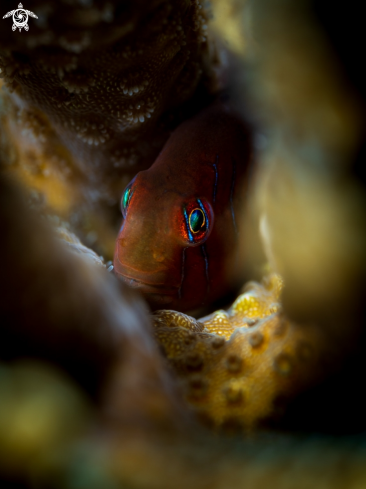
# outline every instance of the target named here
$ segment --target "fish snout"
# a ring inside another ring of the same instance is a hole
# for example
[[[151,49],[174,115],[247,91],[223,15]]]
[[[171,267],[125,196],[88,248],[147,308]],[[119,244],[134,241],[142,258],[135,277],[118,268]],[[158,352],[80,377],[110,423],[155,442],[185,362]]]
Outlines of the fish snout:
[[[150,245],[141,238],[138,242],[134,242],[130,239],[121,235],[116,244],[115,257],[118,257],[119,262],[123,265],[140,272],[152,275],[155,274],[168,274],[172,268],[172,263],[171,258],[164,247],[158,247],[153,244]]]
[[[130,218],[125,221],[117,238],[114,256],[114,270],[117,276],[131,287],[140,291],[153,309],[166,307],[170,307],[177,302],[181,283],[181,254],[171,236],[171,230],[163,228],[152,219],[138,219],[131,213]]]

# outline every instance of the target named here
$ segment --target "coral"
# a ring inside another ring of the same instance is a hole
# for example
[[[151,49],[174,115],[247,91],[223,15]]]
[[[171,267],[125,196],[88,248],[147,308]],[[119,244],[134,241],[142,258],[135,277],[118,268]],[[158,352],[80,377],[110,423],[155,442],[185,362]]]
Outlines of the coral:
[[[17,152],[14,168],[19,176],[38,191],[47,195],[47,206],[50,212],[60,214],[88,244],[97,246],[99,252],[111,257],[113,253],[113,239],[117,226],[117,206],[124,187],[137,172],[149,167],[176,126],[207,104],[217,84],[213,66],[214,62],[206,34],[207,12],[200,1],[168,0],[111,2],[102,0],[94,4],[64,1],[49,5],[40,0],[35,0],[27,6],[39,16],[26,36],[10,35],[3,29],[0,34],[0,76],[5,80],[6,92],[2,96],[6,104],[3,126],[7,139]],[[86,239],[90,232],[97,238],[93,242]],[[1,6],[11,10],[10,1]],[[58,194],[58,199],[49,198],[49,194]]]
[[[244,293],[238,297],[228,311],[220,310],[199,320],[174,311],[162,310],[154,314],[155,335],[169,363],[179,379],[187,402],[207,421],[219,428],[252,430],[277,419],[286,408],[287,403],[299,393],[313,384],[321,381],[329,372],[325,366],[331,359],[332,353],[325,335],[317,327],[296,325],[288,320],[281,310],[280,299],[283,279],[274,274],[266,277],[263,284],[249,283]]]
[[[207,40],[204,34],[207,20],[205,11],[199,1],[166,1],[138,2],[133,6],[127,2],[119,5],[104,1],[93,7],[63,3],[46,8],[41,1],[32,2],[31,8],[38,11],[43,22],[38,22],[25,38],[0,36],[0,61],[1,73],[9,87],[22,97],[22,103],[41,110],[46,116],[50,125],[73,155],[75,163],[87,178],[94,179],[96,170],[105,178],[113,180],[132,166],[135,172],[150,165],[170,131],[187,113],[182,113],[182,104],[188,101],[205,86],[205,91],[213,81],[210,65]],[[192,111],[197,111],[204,103],[204,98],[196,101]],[[100,32],[105,33],[108,25],[108,34],[101,43]],[[134,158],[122,156],[127,151],[134,154]],[[103,167],[91,172],[90,167]]]
[[[107,274],[94,255],[83,261],[79,255],[89,255],[73,236],[63,233],[61,239],[50,239],[50,232],[27,207],[21,196],[0,173],[0,218],[3,234],[0,247],[3,258],[0,306],[1,361],[0,374],[1,405],[0,410],[0,484],[5,487],[14,481],[25,487],[69,488],[81,483],[91,488],[116,488],[129,486],[144,489],[156,487],[170,489],[173,485],[178,489],[189,486],[195,489],[238,487],[256,488],[265,485],[280,489],[298,480],[309,486],[356,489],[365,482],[365,448],[362,436],[344,440],[324,437],[300,437],[281,434],[247,440],[232,440],[203,433],[179,406],[179,396],[174,400],[174,388],[152,339],[148,315],[138,297]],[[203,323],[182,314],[163,312],[161,328],[164,337],[172,331],[193,334],[187,341],[207,339],[218,351],[230,343],[210,318],[203,318]],[[252,316],[269,314],[272,303],[277,308],[280,282],[275,276],[266,286],[250,286],[250,294],[246,293],[235,309],[246,317],[244,331],[253,333]],[[298,379],[296,360],[292,377],[282,356],[277,366],[285,387],[290,379]],[[241,363],[237,358],[228,356],[227,368],[236,376],[235,371],[246,366],[246,359]],[[314,355],[306,360],[309,351],[300,349],[299,360],[311,372]],[[238,392],[230,387],[224,393],[231,403],[239,402]],[[203,385],[192,376],[193,391],[199,394]],[[199,358],[190,357],[189,368],[200,368]],[[219,335],[208,332],[202,334],[207,321]],[[85,394],[96,390],[100,396],[85,399]],[[188,347],[182,342],[174,342],[185,351]],[[37,364],[19,358],[37,358]],[[70,375],[56,371],[61,367]],[[339,401],[339,383],[335,392]],[[226,427],[235,428],[235,420]],[[257,338],[253,343],[260,349]],[[174,327],[181,322],[185,327]],[[331,407],[337,411],[336,402]]]
[[[13,362],[25,357],[52,364],[73,378],[92,399],[108,398],[111,406],[108,411],[109,416],[120,419],[131,410],[124,405],[131,402],[150,412],[151,408],[149,402],[145,403],[142,399],[149,396],[150,388],[154,389],[153,401],[164,411],[166,406],[165,418],[170,409],[163,399],[165,391],[169,399],[173,391],[163,386],[167,380],[158,352],[150,333],[151,327],[142,299],[107,273],[101,259],[91,250],[82,245],[73,234],[64,230],[53,233],[46,224],[39,219],[35,211],[28,209],[25,199],[21,197],[13,182],[0,172],[0,220],[4,236],[1,242],[1,251],[6,258],[2,268],[2,281],[0,285],[0,359]],[[120,396],[125,382],[129,396]],[[148,384],[137,388],[141,380],[144,385],[145,379],[149,378]],[[145,368],[150,372],[146,377],[142,372]],[[160,382],[163,396],[158,395]],[[135,405],[134,414],[139,413]],[[158,416],[155,409],[155,423]],[[26,242],[26,252],[23,247]]]
[[[281,274],[287,284],[282,296],[286,312],[301,323],[316,320],[318,325],[329,330],[332,336],[343,335],[343,348],[359,334],[358,325],[364,322],[365,311],[360,311],[366,267],[365,253],[366,241],[365,211],[366,207],[365,173],[357,169],[364,166],[364,150],[366,137],[365,86],[358,61],[360,41],[354,39],[361,34],[353,10],[336,9],[329,20],[327,2],[319,1],[314,3],[302,0],[295,5],[289,0],[279,0],[276,6],[276,22],[269,13],[271,1],[261,0],[250,4],[245,23],[246,58],[252,62],[251,82],[248,86],[249,94],[239,91],[242,103],[249,99],[253,107],[253,114],[265,136],[258,163],[267,169],[257,190],[259,205],[258,218],[267,257],[273,270]],[[275,130],[277,136],[268,136]],[[345,329],[344,324],[354,325]],[[344,21],[345,16],[353,21]]]
[[[364,78],[360,76],[363,42],[353,42],[353,32],[363,33],[359,6],[342,5],[335,37],[341,46],[339,59],[319,33],[326,28],[308,14],[311,2],[256,0],[252,15],[242,16],[242,2],[237,1],[233,37],[236,51],[242,54],[241,29],[244,18],[255,30],[248,38],[250,70],[239,61],[232,73],[240,79],[237,102],[242,108],[244,79],[250,83],[258,125],[267,135],[257,140],[267,143],[267,163],[258,174],[263,196],[262,232],[273,268],[284,275],[283,312],[279,308],[280,281],[277,276],[260,286],[252,284],[229,311],[220,311],[198,321],[173,311],[156,314],[155,332],[189,405],[216,427],[251,430],[279,418],[278,428],[285,428],[283,413],[294,398],[304,402],[302,392],[319,383],[335,369],[340,371],[328,389],[325,381],[316,392],[309,391],[302,417],[298,417],[300,428],[313,432],[360,433],[365,427],[363,384],[365,370],[364,301],[365,254],[364,221],[365,210],[364,147]],[[287,487],[356,488],[365,485],[365,436],[345,439],[275,435],[232,443],[223,437],[204,436],[182,406],[154,342],[144,302],[105,272],[100,259],[69,235],[58,241],[29,213],[20,196],[4,185],[1,173],[0,209],[1,231],[0,355],[7,367],[1,371],[1,400],[7,399],[0,430],[0,450],[15,460],[15,486],[34,487],[117,487],[166,488]],[[186,0],[121,1],[103,0],[62,0],[53,5],[43,0],[29,0],[26,6],[38,15],[27,34],[0,29],[1,70],[7,87],[3,99],[0,155],[5,173],[11,171],[32,188],[32,205],[48,205],[85,231],[85,244],[95,244],[106,216],[97,213],[99,204],[115,205],[123,187],[136,172],[152,163],[175,126],[206,104],[214,80],[206,30],[206,16],[200,3]],[[58,446],[64,430],[52,435],[40,413],[69,428],[73,421],[83,427],[83,411],[67,403],[68,395],[61,389],[62,405],[52,388],[59,375],[33,375],[27,364],[21,372],[15,362],[23,357],[33,358],[66,370],[65,390],[83,399],[87,393],[97,417],[80,443],[96,455],[77,456],[67,441],[75,435],[65,428],[66,445]],[[321,1],[328,27],[338,6]],[[98,477],[105,447],[109,461],[106,480]],[[321,425],[314,425],[309,407],[323,414]],[[37,436],[24,440],[24,420]],[[7,468],[1,466],[1,486],[8,487]],[[40,453],[37,468],[27,456],[28,452]],[[3,0],[4,13],[14,8],[13,0]],[[46,404],[36,404],[41,383]],[[38,485],[36,472],[46,478]]]
[[[92,411],[87,399],[78,388],[70,383],[68,378],[56,369],[39,362],[22,360],[10,368],[3,365],[0,366],[0,390],[1,394],[0,417],[1,436],[0,445],[1,472],[14,475],[20,472],[31,473],[33,468],[42,462],[50,451],[55,450],[62,444],[71,443],[84,431],[91,419]]]

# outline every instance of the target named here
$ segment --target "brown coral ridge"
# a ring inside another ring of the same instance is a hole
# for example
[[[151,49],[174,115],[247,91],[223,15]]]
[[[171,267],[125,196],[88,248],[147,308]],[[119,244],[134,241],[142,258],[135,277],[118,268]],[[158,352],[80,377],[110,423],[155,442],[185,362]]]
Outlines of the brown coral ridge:
[[[274,423],[283,417],[290,402],[297,394],[322,381],[331,371],[339,354],[334,344],[317,326],[300,326],[290,322],[283,313],[279,304],[282,281],[279,276],[273,275],[266,278],[263,285],[255,283],[248,284],[246,292],[237,299],[228,311],[217,311],[211,315],[198,321],[186,315],[172,311],[160,311],[155,314],[155,334],[173,370],[179,379],[187,401],[201,417],[217,428],[249,431]]]
[[[138,421],[141,427],[145,424],[175,427],[174,412],[180,412],[175,389],[164,369],[152,337],[150,324],[142,300],[130,290],[115,281],[102,264],[96,264],[96,257],[89,253],[81,246],[77,253],[69,252],[78,244],[64,245],[27,207],[24,199],[11,181],[0,173],[0,220],[2,232],[1,253],[5,258],[1,268],[0,301],[0,360],[11,365],[21,359],[33,359],[47,363],[64,372],[73,379],[95,405],[99,406],[106,419],[113,420],[114,426],[123,425],[127,422],[129,427]]]
[[[47,147],[50,137],[56,134],[59,141],[71,154],[71,161],[66,164],[88,184],[88,191],[93,193],[92,200],[108,198],[118,199],[125,184],[138,170],[148,167],[152,163],[174,127],[207,103],[209,95],[215,84],[206,33],[207,25],[206,12],[199,1],[171,0],[109,2],[101,0],[92,5],[66,1],[53,4],[39,0],[26,5],[40,18],[33,22],[26,36],[0,30],[0,67],[7,86],[14,95],[12,99],[16,107],[15,118],[20,125],[26,114],[29,127],[40,144]],[[11,2],[6,1],[1,8],[11,10]],[[64,175],[70,186],[73,176]],[[13,139],[17,138],[17,130],[13,128]]]

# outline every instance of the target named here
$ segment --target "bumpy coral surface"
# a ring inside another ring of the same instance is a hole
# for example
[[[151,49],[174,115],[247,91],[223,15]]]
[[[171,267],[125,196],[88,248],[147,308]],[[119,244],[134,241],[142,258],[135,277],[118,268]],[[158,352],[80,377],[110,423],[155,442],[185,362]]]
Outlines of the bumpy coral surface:
[[[38,141],[45,144],[54,131],[73,157],[77,168],[84,178],[94,181],[97,173],[108,176],[109,183],[129,171],[134,173],[152,163],[172,128],[191,112],[197,111],[204,102],[204,97],[195,100],[193,106],[182,108],[182,104],[190,99],[204,87],[206,91],[211,82],[207,37],[205,36],[207,16],[200,2],[174,1],[156,1],[150,2],[97,2],[92,6],[64,1],[51,6],[41,1],[30,2],[32,10],[38,14],[40,20],[34,21],[26,36],[1,34],[0,39],[0,69],[8,87],[15,95],[16,119],[31,130]],[[5,1],[4,10],[9,3]]]
[[[320,380],[325,374],[324,361],[329,354],[327,343],[319,328],[298,326],[290,322],[283,314],[279,303],[282,281],[278,275],[267,276],[262,285],[253,282],[247,285],[247,291],[238,297],[228,311],[220,310],[198,321],[184,314],[166,310],[155,313],[155,334],[170,364],[181,382],[186,399],[200,415],[217,427],[252,429],[277,418],[289,400],[309,385]]]
[[[0,485],[8,488],[9,466],[16,480],[10,486],[71,488],[77,484],[92,487],[178,488],[287,488],[295,486],[346,489],[365,486],[365,444],[363,435],[345,442],[331,438],[268,437],[267,442],[229,444],[220,436],[216,445],[209,435],[202,444],[196,437],[196,425],[186,425],[173,394],[174,390],[152,340],[142,303],[125,288],[121,291],[101,267],[90,268],[79,258],[67,254],[34,223],[25,209],[2,186],[0,207],[2,263],[0,305],[1,361],[32,355],[68,370],[82,391],[104,394],[102,401],[92,403],[99,416],[75,453],[73,425],[86,426],[82,398],[74,387],[53,391],[57,373],[48,375],[26,366],[8,365],[2,369],[0,381],[1,400],[5,407],[0,416]],[[256,52],[267,53],[252,83],[263,96],[262,112],[270,116],[269,134],[273,134],[280,168],[287,160],[294,173],[293,187],[274,187],[266,206],[286,224],[280,227],[271,249],[279,257],[293,260],[293,275],[283,270],[291,300],[284,301],[286,312],[302,321],[301,328],[285,318],[278,308],[280,280],[276,278],[261,286],[253,284],[228,312],[221,311],[198,321],[168,310],[156,316],[156,334],[191,406],[217,426],[250,428],[275,417],[293,396],[322,379],[329,363],[338,364],[329,345],[333,336],[336,351],[344,351],[348,332],[363,324],[359,312],[361,287],[365,276],[356,258],[357,281],[344,274],[339,277],[340,260],[331,253],[336,242],[344,251],[345,261],[358,256],[342,239],[349,237],[364,258],[364,242],[357,239],[352,211],[344,214],[349,227],[337,220],[346,198],[335,184],[335,201],[314,199],[314,184],[327,166],[334,186],[339,162],[350,172],[354,148],[344,140],[359,134],[347,110],[338,110],[332,94],[340,78],[322,59],[314,65],[307,53],[322,53],[315,22],[300,14],[296,23],[293,13],[302,2],[257,0],[259,22],[267,39],[265,43],[255,34],[250,38]],[[1,67],[8,88],[13,91],[12,106],[6,101],[5,130],[0,132],[0,156],[7,169],[12,166],[30,186],[47,192],[47,204],[60,210],[76,207],[83,210],[73,193],[82,194],[87,201],[90,221],[97,216],[92,204],[103,199],[112,203],[124,185],[123,180],[153,159],[172,129],[186,116],[179,101],[195,100],[187,112],[200,110],[199,87],[210,80],[204,16],[197,1],[60,0],[57,4],[41,0],[28,0],[25,6],[38,15],[26,33],[12,33],[9,18],[0,31]],[[366,365],[356,360],[333,386],[333,395],[325,406],[311,393],[314,410],[325,410],[334,430],[341,426],[364,432],[363,382]],[[139,41],[150,55],[165,29],[171,38],[160,46],[171,54],[177,47],[173,36],[181,36],[180,26],[171,27],[180,15],[184,35],[196,41],[182,45],[170,63],[154,65],[161,112],[135,106],[149,90],[142,81],[151,79],[148,56],[135,50]],[[340,28],[335,28],[347,57],[353,53],[358,67],[363,43],[347,43],[354,38],[344,30],[347,11],[357,17],[358,9],[342,5]],[[65,238],[71,249],[97,263],[99,259],[72,237]],[[165,440],[167,427],[179,425],[190,440],[186,446],[180,436]],[[187,52],[197,63],[197,72],[188,60],[178,77],[175,62]],[[241,1],[220,2],[223,9],[236,2],[238,27],[245,21]],[[312,73],[328,75],[320,91],[318,81],[305,90]],[[335,160],[329,146],[318,152],[328,133],[337,143]],[[327,235],[324,255],[308,243]],[[303,45],[288,34],[302,35],[304,25],[311,27]],[[103,473],[102,446],[108,446],[108,473]],[[280,5],[288,5],[286,23],[278,22]],[[2,1],[3,14],[16,6],[13,0]],[[313,219],[330,207],[333,213],[324,221]],[[364,340],[352,356],[364,358]],[[295,237],[294,250],[307,252],[291,254],[287,245]],[[174,98],[181,81],[187,89],[181,91],[182,98]],[[300,193],[305,196],[302,206],[293,205]],[[318,327],[308,326],[300,308]],[[76,403],[67,405],[67,390],[75,398]],[[283,173],[276,171],[274,181],[284,182]],[[310,169],[305,187],[301,169]],[[335,297],[333,284],[340,286],[342,294]],[[353,91],[342,86],[339,98]],[[351,31],[363,33],[350,21]],[[50,431],[49,420],[60,427]],[[326,20],[334,22],[326,7]],[[31,192],[40,205],[43,198]],[[363,111],[365,96],[357,106]],[[94,244],[95,232],[86,244]],[[239,31],[238,51],[243,46]]]
[[[207,13],[201,1],[169,0],[111,2],[104,0],[92,2],[72,2],[65,0],[51,4],[42,0],[30,0],[25,7],[37,15],[39,19],[32,19],[28,32],[13,32],[5,20],[0,33],[0,75],[5,81],[4,108],[0,107],[7,161],[25,183],[46,196],[47,210],[63,217],[89,246],[97,246],[100,253],[111,258],[118,225],[118,205],[123,189],[136,173],[150,166],[175,127],[206,105],[216,87],[214,52],[209,45],[207,34]],[[1,6],[5,13],[15,8],[12,1],[4,1]]]

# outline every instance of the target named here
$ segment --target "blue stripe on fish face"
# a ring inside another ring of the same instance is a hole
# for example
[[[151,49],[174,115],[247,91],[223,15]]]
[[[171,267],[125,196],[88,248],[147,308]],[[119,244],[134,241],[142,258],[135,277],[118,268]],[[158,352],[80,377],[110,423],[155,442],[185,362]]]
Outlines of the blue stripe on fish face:
[[[207,214],[206,210],[202,203],[200,199],[197,199],[197,201],[201,209],[205,216],[206,222],[207,223],[206,228],[209,228],[210,224],[209,218]]]
[[[232,157],[232,175],[230,193],[229,199],[233,224],[234,229],[236,236],[238,232],[235,216],[233,201],[236,179],[237,168],[235,159]],[[200,246],[204,263],[204,267],[207,284],[205,299],[209,293],[210,288],[209,275],[209,260],[205,244]],[[215,163],[212,164],[215,171],[215,177],[213,191],[213,203],[215,202],[217,193],[218,179],[218,167],[219,155],[216,155]],[[182,275],[181,284],[178,293],[179,299],[181,299],[181,290],[185,274],[185,250],[188,249],[184,247],[182,257]],[[190,230],[189,221],[186,209],[184,207],[183,211],[188,233],[189,242],[194,244],[194,239]],[[207,226],[209,226],[209,218],[201,200],[197,199],[200,208],[204,214],[207,221]]]
[[[192,234],[190,230],[189,222],[187,212],[185,208],[184,207],[183,211],[186,224],[188,236],[190,243],[194,243],[193,235]]]
[[[234,229],[236,234],[238,233],[235,216],[233,201],[236,179],[236,161],[232,157],[232,177],[229,201],[230,203],[232,217]],[[204,267],[207,284],[205,298],[209,293],[210,288],[209,275],[209,260],[205,244],[200,246],[205,268]],[[217,153],[215,163],[212,164],[215,171],[215,177],[213,189],[213,203],[215,203],[217,193],[218,181],[218,166],[219,156]],[[185,275],[185,252],[187,248],[184,248],[182,255],[182,275],[181,284],[178,293],[179,300],[181,298],[181,291]],[[194,243],[194,239],[190,230],[189,221],[186,209],[184,207],[183,211],[187,229],[189,241],[190,243]],[[207,221],[207,225],[209,225],[209,218],[201,200],[197,199],[200,208],[204,214]]]

